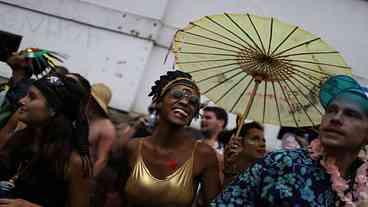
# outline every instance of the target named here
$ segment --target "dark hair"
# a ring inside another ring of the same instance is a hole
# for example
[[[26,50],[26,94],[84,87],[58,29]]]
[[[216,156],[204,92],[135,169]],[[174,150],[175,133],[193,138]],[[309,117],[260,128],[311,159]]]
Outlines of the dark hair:
[[[159,79],[155,81],[154,85],[151,87],[151,91],[148,96],[152,96],[152,101],[155,103],[159,102],[164,95],[165,95],[169,88],[166,88],[168,84],[176,79],[182,78],[186,80],[181,80],[177,82],[192,86],[196,89],[198,89],[196,84],[192,81],[192,77],[190,74],[180,71],[176,70],[174,71],[168,71],[165,75],[161,75]],[[199,113],[199,105],[198,108],[196,112],[195,113],[195,117],[198,117]]]
[[[224,122],[223,128],[226,128],[228,121],[228,115],[227,113],[223,108],[215,106],[208,106],[204,108],[203,111],[212,112],[214,113],[217,119],[225,121]]]
[[[243,124],[243,125],[240,131],[239,136],[243,137],[245,138],[249,130],[254,128],[257,129],[264,131],[264,127],[259,123],[254,121],[252,122]],[[219,140],[225,144],[227,144],[232,136],[236,134],[237,130],[237,128],[235,128],[231,130],[226,130],[222,131],[219,135]]]
[[[83,166],[84,168],[88,167],[88,170],[92,170],[92,164],[89,158],[89,139],[88,141],[89,133],[89,125],[87,115],[87,105],[92,97],[91,94],[91,85],[89,81],[78,73],[68,73],[74,76],[78,79],[77,83],[78,83],[80,87],[83,91],[80,97],[80,100],[79,115],[75,121],[75,125],[78,130],[75,130],[74,137],[75,135],[75,140],[74,145],[82,157],[83,162]]]
[[[80,154],[82,161],[82,165],[85,175],[90,175],[92,168],[91,162],[89,158],[89,154],[88,137],[89,127],[86,114],[82,113],[85,107],[83,101],[89,94],[88,90],[84,89],[75,79],[53,74],[52,76],[43,78],[35,81],[33,85],[38,88],[46,99],[48,106],[55,110],[55,115],[50,117],[46,124],[41,129],[41,135],[34,134],[36,127],[29,125],[24,129],[14,134],[6,148],[10,153],[23,148],[30,148],[29,144],[27,145],[21,144],[26,140],[35,140],[37,135],[40,141],[38,150],[33,152],[39,162],[45,163],[45,166],[50,166],[50,170],[57,176],[62,176],[67,168],[72,151],[76,151]],[[13,153],[15,157],[20,156]],[[20,162],[22,159],[16,158]],[[27,151],[33,151],[30,149]]]
[[[53,72],[60,75],[65,75],[69,73],[69,71],[66,67],[59,65],[55,66],[55,67]]]
[[[254,121],[249,123],[243,124],[243,125],[240,131],[239,136],[244,137],[246,136],[249,130],[254,128],[257,129],[262,130],[263,132],[264,128],[260,123]],[[233,134],[235,134],[237,130],[237,128],[236,128],[232,130],[233,132]]]

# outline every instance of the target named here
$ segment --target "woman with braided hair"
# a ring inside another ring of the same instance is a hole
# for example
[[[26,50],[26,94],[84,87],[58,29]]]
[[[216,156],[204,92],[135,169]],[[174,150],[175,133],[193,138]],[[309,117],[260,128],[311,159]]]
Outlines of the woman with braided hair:
[[[81,83],[70,77],[51,75],[35,81],[30,88],[28,94],[19,101],[19,120],[27,124],[26,128],[15,133],[2,149],[0,153],[0,197],[0,207],[7,207],[41,206],[46,207],[89,207],[89,177],[91,173],[91,164],[89,159],[88,140],[88,124],[85,112],[85,105],[90,93],[87,87],[83,87]],[[5,189],[3,183],[8,184]],[[4,194],[4,188],[8,193]]]
[[[186,132],[186,126],[190,124],[193,118],[198,116],[200,105],[200,93],[198,88],[189,74],[179,71],[170,71],[166,75],[162,75],[155,83],[149,96],[152,96],[152,103],[158,117],[152,136],[131,140],[122,148],[124,170],[122,177],[123,186],[122,191],[125,206],[191,206],[194,199],[196,190],[199,182],[203,183],[205,204],[211,200],[220,190],[217,159],[214,150],[209,146],[203,143],[198,142]]]

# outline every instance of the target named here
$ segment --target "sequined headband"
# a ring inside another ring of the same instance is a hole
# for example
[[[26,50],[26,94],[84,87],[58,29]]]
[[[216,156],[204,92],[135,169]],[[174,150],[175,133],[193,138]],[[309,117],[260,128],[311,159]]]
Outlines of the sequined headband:
[[[161,97],[166,93],[168,89],[175,85],[177,84],[175,83],[181,82],[179,83],[187,86],[191,88],[194,88],[199,94],[200,92],[200,90],[199,89],[192,79],[186,78],[177,78],[171,81],[167,84],[166,85],[161,91],[159,98],[160,97]]]

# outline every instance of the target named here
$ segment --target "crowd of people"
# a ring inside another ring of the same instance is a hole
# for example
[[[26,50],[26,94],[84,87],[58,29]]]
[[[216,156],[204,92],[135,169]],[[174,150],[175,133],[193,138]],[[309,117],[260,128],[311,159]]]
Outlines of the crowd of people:
[[[313,139],[304,132],[286,131],[279,135],[284,149],[268,152],[264,126],[258,122],[238,123],[235,129],[227,129],[228,118],[226,110],[216,106],[202,106],[200,99],[200,90],[190,74],[175,70],[163,74],[154,84],[149,95],[152,99],[148,116],[139,116],[121,128],[116,126],[110,119],[108,106],[112,96],[110,88],[104,83],[90,84],[86,78],[63,67],[57,53],[31,47],[7,56],[6,61],[12,71],[12,77],[0,86],[0,207],[67,207],[168,206],[318,206],[368,206],[368,159],[366,147],[368,143],[368,91],[349,76],[332,76],[321,87],[320,94],[321,104],[326,110],[318,130],[314,130]],[[192,120],[200,118],[200,130],[190,127]],[[239,136],[234,136],[239,129]]]

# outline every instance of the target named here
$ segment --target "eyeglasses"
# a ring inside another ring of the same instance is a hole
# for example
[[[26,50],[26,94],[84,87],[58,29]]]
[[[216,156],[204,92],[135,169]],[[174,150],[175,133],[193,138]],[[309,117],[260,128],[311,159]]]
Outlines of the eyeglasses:
[[[176,99],[178,99],[180,100],[184,98],[188,98],[188,101],[192,104],[196,106],[199,106],[200,98],[197,96],[193,95],[189,92],[184,91],[180,90],[171,90],[169,93],[169,95]]]

